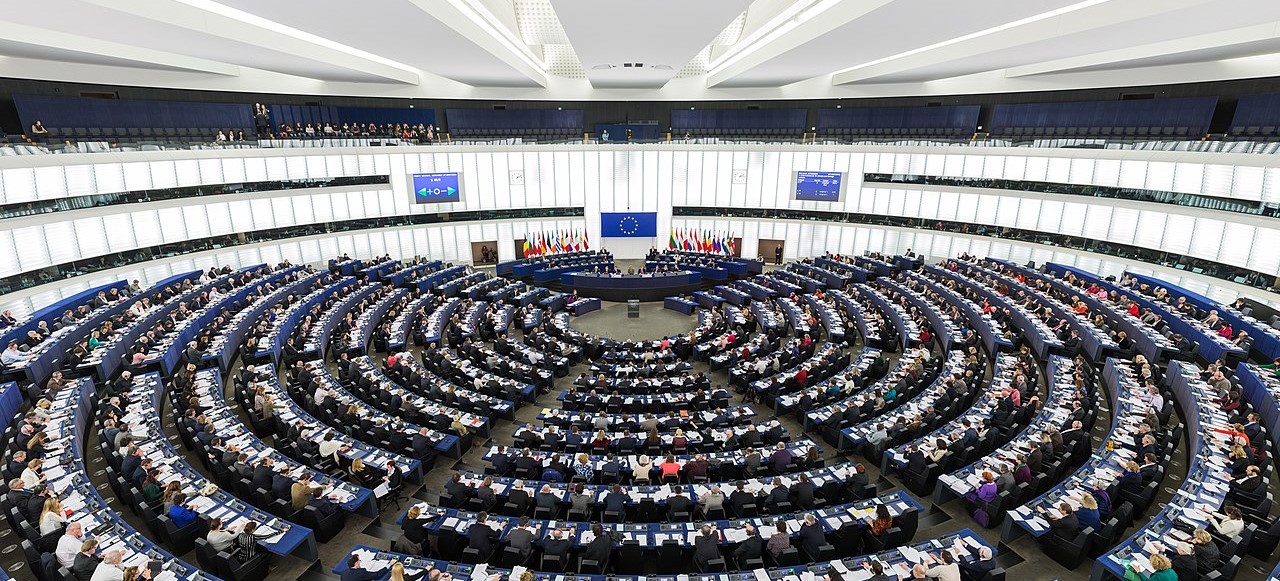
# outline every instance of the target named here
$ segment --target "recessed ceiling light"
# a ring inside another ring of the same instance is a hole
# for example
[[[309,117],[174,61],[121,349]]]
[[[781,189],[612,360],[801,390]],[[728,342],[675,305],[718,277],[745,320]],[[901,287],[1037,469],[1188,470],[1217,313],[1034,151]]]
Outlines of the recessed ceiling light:
[[[606,70],[610,69],[615,68],[616,65],[608,64],[599,64],[592,66],[592,70]]]
[[[652,69],[653,68],[657,70],[673,70],[673,67],[669,65],[663,64],[659,64],[657,65],[652,65]]]

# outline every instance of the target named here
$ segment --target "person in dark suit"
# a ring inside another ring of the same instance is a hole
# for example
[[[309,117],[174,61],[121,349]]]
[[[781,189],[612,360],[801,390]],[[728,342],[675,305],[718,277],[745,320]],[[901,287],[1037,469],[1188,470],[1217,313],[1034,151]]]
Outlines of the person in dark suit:
[[[805,513],[798,534],[797,544],[801,551],[813,558],[817,558],[820,553],[820,548],[826,544],[826,537],[821,525],[812,513]]]
[[[1144,484],[1154,481],[1158,475],[1158,466],[1155,454],[1151,453],[1147,453],[1143,455],[1143,462],[1139,467],[1139,471]]]
[[[1257,494],[1263,490],[1265,484],[1259,474],[1257,466],[1250,466],[1244,469],[1244,475],[1231,481],[1230,491],[1237,494]]]
[[[682,488],[678,485],[672,486],[672,495],[667,499],[668,507],[667,516],[669,521],[676,520],[675,515],[682,513],[686,515],[692,515],[693,502],[687,497],[683,495]]]
[[[914,446],[911,446],[906,455],[907,463],[907,470],[912,473],[917,474],[923,474],[927,467],[927,459],[924,453]]]
[[[1179,581],[1198,581],[1202,576],[1199,571],[1198,566],[1198,562],[1192,546],[1186,543],[1177,543],[1174,554],[1171,559],[1172,568],[1176,575]]]
[[[446,492],[453,497],[456,502],[465,502],[471,495],[473,489],[462,482],[460,473],[454,473],[444,486]]]
[[[1125,465],[1119,483],[1119,492],[1126,493],[1137,495],[1142,493],[1144,485],[1139,467],[1137,463],[1129,460]]]
[[[405,538],[411,542],[420,546],[426,546],[427,538],[426,525],[440,518],[439,514],[424,515],[419,505],[411,506],[401,524]]]
[[[434,447],[434,443],[431,441],[429,428],[425,427],[420,427],[419,432],[413,436],[411,446],[415,458],[423,458],[430,454]]]
[[[18,509],[28,521],[34,522],[39,513],[33,515],[28,513],[28,506],[33,496],[30,490],[26,490],[24,480],[19,477],[10,480],[8,493],[6,494],[6,498],[10,504]]]
[[[994,560],[991,548],[985,546],[978,549],[978,558],[970,562],[966,562],[962,561],[959,563],[962,581],[979,581],[988,573],[996,568],[996,564]]]
[[[513,529],[507,534],[506,539],[508,546],[517,550],[520,554],[522,558],[528,558],[533,550],[533,543],[536,538],[530,525],[529,517],[522,516],[517,527]]]
[[[756,499],[755,495],[745,490],[745,482],[740,480],[736,483],[735,490],[729,495],[729,502],[733,509],[735,514],[740,515],[742,514],[746,505],[755,503]]]
[[[490,460],[493,465],[495,473],[499,476],[508,476],[514,469],[513,462],[505,446],[499,446],[497,451]]]
[[[748,522],[743,525],[747,536],[738,546],[734,552],[734,557],[738,568],[742,568],[747,560],[756,559],[761,558],[764,545],[764,542],[758,531],[751,523]]]
[[[257,489],[268,490],[272,489],[274,472],[272,468],[272,462],[270,458],[266,458],[253,468],[252,477],[252,485]]]
[[[1064,502],[1058,506],[1058,516],[1052,516],[1042,507],[1037,507],[1037,512],[1048,521],[1051,533],[1046,539],[1056,539],[1064,541],[1071,541],[1075,539],[1080,530],[1078,519],[1071,509],[1070,505]]]
[[[1221,552],[1210,533],[1204,529],[1196,529],[1193,534],[1193,542],[1194,553],[1197,563],[1197,570],[1201,575],[1205,575],[1212,571],[1217,570],[1221,565]]]
[[[775,477],[772,482],[772,486],[765,500],[765,506],[771,511],[776,511],[780,503],[790,501],[790,492],[781,479]]]
[[[543,540],[543,555],[559,557],[562,564],[567,564],[568,555],[573,543],[565,535],[565,529],[556,528],[552,530],[549,536]],[[569,532],[571,536],[573,532],[572,528]]]
[[[512,487],[507,494],[507,500],[509,504],[514,505],[516,514],[525,514],[533,502],[529,492],[524,486],[523,480],[517,480],[513,482]]]
[[[609,492],[604,499],[604,512],[625,513],[625,508],[627,503],[630,499],[628,495],[623,491],[621,485],[613,484]]]
[[[493,553],[493,544],[499,537],[498,532],[491,528],[487,523],[488,514],[484,512],[477,513],[476,522],[469,526],[467,534],[470,548],[476,549],[479,553],[482,560],[486,559]]]
[[[360,561],[359,556],[353,553],[347,558],[347,568],[341,573],[340,577],[341,581],[374,581],[381,578],[384,574],[382,571],[375,572],[364,569]]]
[[[612,539],[603,529],[599,522],[592,525],[593,539],[584,550],[582,556],[582,560],[593,560],[600,564],[601,570],[603,570],[607,567],[612,551],[613,546]]]
[[[72,568],[72,574],[76,581],[90,581],[99,564],[101,563],[101,558],[96,555],[98,544],[97,538],[89,538],[81,543],[80,551],[75,556]]]
[[[538,509],[550,509],[554,515],[559,509],[560,497],[554,494],[549,484],[545,484],[535,496],[535,507]]]
[[[720,534],[715,525],[707,524],[703,524],[700,530],[700,535],[695,539],[693,560],[696,566],[699,571],[704,571],[708,569],[710,561],[721,558],[719,547]]]
[[[292,500],[292,489],[294,482],[288,477],[279,473],[275,473],[272,477],[271,489],[273,496],[278,499]]]
[[[865,467],[862,463],[856,463],[852,471],[847,480],[847,485],[851,490],[860,491],[864,489],[869,483]]]
[[[817,490],[816,485],[808,479],[806,474],[801,473],[796,480],[798,480],[791,488],[791,495],[794,499],[794,505],[801,510],[808,510],[813,508],[816,503],[815,499]]]

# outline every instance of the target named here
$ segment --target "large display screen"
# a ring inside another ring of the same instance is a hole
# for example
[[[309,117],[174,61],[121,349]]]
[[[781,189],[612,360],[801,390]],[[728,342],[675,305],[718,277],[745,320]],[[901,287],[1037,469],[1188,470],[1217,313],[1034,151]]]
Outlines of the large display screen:
[[[839,202],[844,192],[844,172],[795,171],[795,194],[794,199],[804,201]]]
[[[410,175],[410,187],[414,194],[414,203],[433,203],[456,202],[460,201],[462,193],[461,178],[459,172],[445,172],[441,173],[419,173]]]

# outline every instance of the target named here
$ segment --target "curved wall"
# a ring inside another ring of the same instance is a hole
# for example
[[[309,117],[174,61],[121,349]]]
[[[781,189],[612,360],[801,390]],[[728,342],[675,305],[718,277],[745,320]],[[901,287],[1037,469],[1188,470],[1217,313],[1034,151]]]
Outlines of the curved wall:
[[[393,255],[468,260],[456,253],[470,240],[506,240],[557,227],[583,227],[599,248],[599,212],[657,211],[659,236],[653,239],[606,239],[604,243],[620,257],[638,257],[652,245],[665,246],[668,229],[693,222],[671,216],[673,206],[716,208],[766,208],[878,214],[1016,228],[1090,238],[1184,255],[1273,275],[1280,274],[1280,225],[1276,218],[1150,202],[965,187],[862,183],[863,172],[1055,182],[1182,192],[1250,202],[1280,202],[1280,160],[1277,156],[1153,151],[1003,148],[660,144],[625,146],[464,146],[147,152],[9,157],[0,159],[0,205],[83,195],[253,181],[380,175],[389,175],[389,184],[314,188],[201,197],[55,212],[0,220],[0,256],[16,257],[0,263],[0,278],[106,254],[227,234],[354,219],[517,208],[581,207],[584,219],[468,223],[438,240],[397,238],[396,248],[380,245]],[[464,185],[461,202],[432,205],[413,204],[406,177],[412,172],[461,171]],[[847,193],[840,202],[830,203],[792,200],[792,172],[799,170],[846,171]],[[0,303],[22,311],[49,294],[89,284],[78,279],[101,280],[106,271],[0,297]],[[1190,286],[1228,298],[1243,292],[1270,302],[1280,297],[1215,279],[1175,271]],[[257,250],[311,263],[334,254],[283,241],[237,247],[233,253]],[[894,250],[890,227],[859,227],[868,246],[840,246],[840,251]],[[962,252],[936,240],[972,237],[921,233],[929,242],[907,245],[937,256]],[[788,256],[834,250],[822,236],[788,245]],[[697,220],[744,236],[750,221]],[[365,251],[354,244],[343,251],[370,256],[384,251]],[[448,225],[405,228],[444,233]],[[504,259],[515,256],[510,244],[498,244]],[[152,265],[125,269],[144,274]]]

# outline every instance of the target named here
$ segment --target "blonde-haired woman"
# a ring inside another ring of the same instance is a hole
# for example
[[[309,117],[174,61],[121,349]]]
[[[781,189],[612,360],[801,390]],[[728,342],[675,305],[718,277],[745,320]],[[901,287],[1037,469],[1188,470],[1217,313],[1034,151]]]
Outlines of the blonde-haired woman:
[[[1209,571],[1217,569],[1221,564],[1221,554],[1217,545],[1208,531],[1204,529],[1196,529],[1193,534],[1193,538],[1192,542],[1199,569],[1203,571]]]
[[[1170,560],[1162,554],[1157,553],[1152,555],[1149,560],[1152,568],[1154,570],[1151,574],[1139,573],[1139,577],[1144,581],[1178,581],[1178,576],[1172,569],[1172,564]]]
[[[43,459],[39,458],[34,458],[27,463],[27,467],[23,470],[20,476],[23,482],[23,486],[29,490],[40,484],[45,479],[42,473]]]
[[[672,449],[678,450],[687,449],[688,443],[688,439],[683,429],[677,428],[672,440]]]
[[[1075,511],[1080,529],[1091,528],[1095,530],[1100,530],[1101,526],[1100,521],[1101,517],[1097,502],[1093,495],[1089,493],[1085,493],[1077,499],[1081,507]]]
[[[42,536],[51,534],[62,529],[65,524],[65,512],[63,507],[58,499],[54,497],[49,497],[45,501],[39,517],[39,531]]]
[[[407,573],[404,565],[400,561],[396,561],[391,564],[389,581],[417,581],[424,578],[428,571],[423,570],[411,575]]]
[[[633,479],[637,485],[646,485],[650,483],[653,466],[651,457],[646,454],[642,454],[632,462]]]
[[[591,464],[591,457],[583,453],[579,452],[573,463],[573,474],[579,478],[587,482],[591,482],[595,478],[596,474],[595,468]]]
[[[348,470],[353,481],[362,486],[367,487],[381,477],[371,470],[367,469],[364,462],[361,458],[354,458]]]
[[[610,444],[610,440],[607,434],[604,430],[598,430],[595,434],[591,444],[593,451],[598,454],[603,454],[607,451]]]
[[[32,410],[33,413],[41,424],[47,423],[52,414],[51,407],[51,401],[42,397],[36,404]]]

